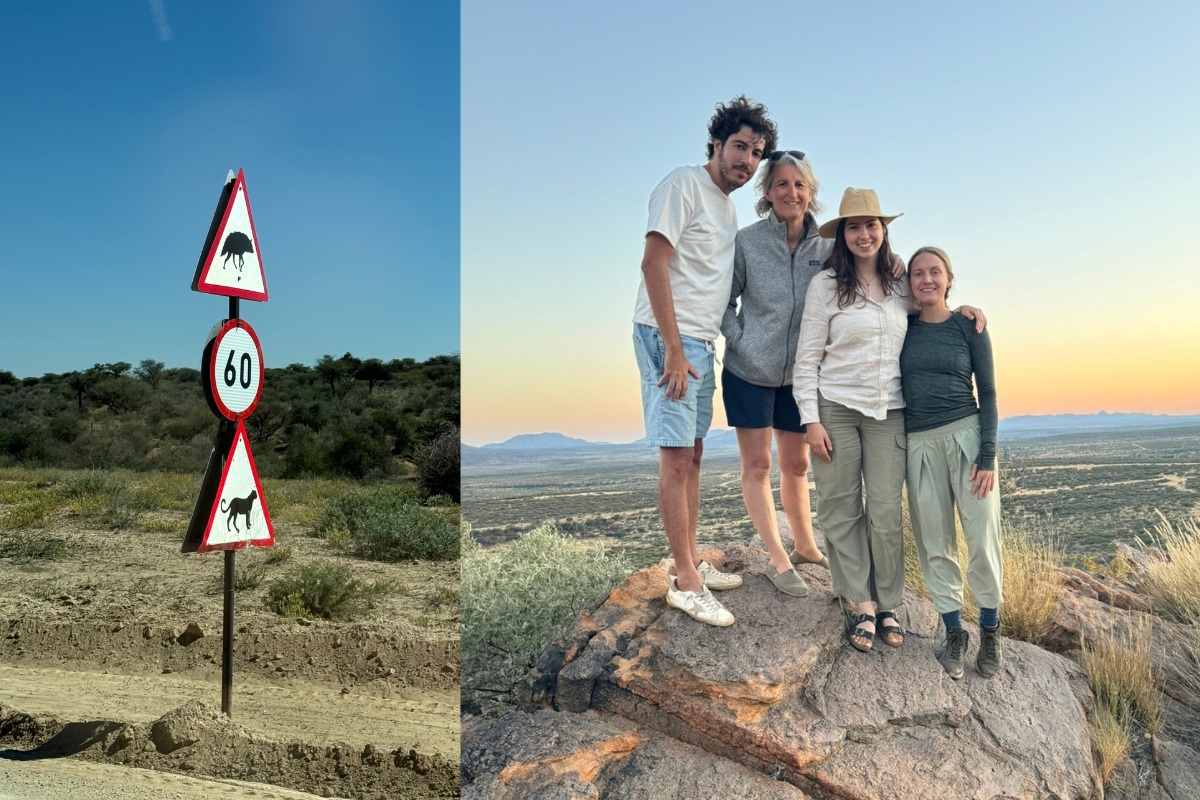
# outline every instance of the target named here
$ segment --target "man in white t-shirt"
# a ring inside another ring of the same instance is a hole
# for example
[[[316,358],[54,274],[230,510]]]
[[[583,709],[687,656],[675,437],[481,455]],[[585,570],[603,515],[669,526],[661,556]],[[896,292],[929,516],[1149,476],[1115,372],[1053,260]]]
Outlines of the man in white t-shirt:
[[[740,575],[722,573],[700,559],[696,543],[699,508],[699,480],[703,441],[712,419],[715,344],[731,289],[737,219],[730,193],[750,181],[763,157],[773,152],[778,134],[764,107],[741,96],[719,105],[709,124],[708,162],[702,166],[681,167],[671,172],[651,193],[642,271],[634,317],[634,345],[642,380],[642,396],[648,443],[660,447],[659,508],[674,563],[669,575],[667,602],[698,620],[718,627],[733,624],[733,617],[712,595],[710,589],[731,589],[742,584]]]

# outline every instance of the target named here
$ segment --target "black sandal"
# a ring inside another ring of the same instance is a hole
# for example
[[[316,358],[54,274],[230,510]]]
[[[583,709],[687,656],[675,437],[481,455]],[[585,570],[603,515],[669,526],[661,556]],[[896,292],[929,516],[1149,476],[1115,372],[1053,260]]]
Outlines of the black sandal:
[[[850,645],[861,652],[870,652],[873,648],[873,642],[875,635],[875,631],[869,631],[859,627],[862,623],[867,622],[876,623],[876,617],[863,613],[854,617],[847,623],[846,630],[846,637]],[[867,646],[863,647],[856,643],[853,637],[858,637],[872,643]]]
[[[879,611],[877,614],[878,622],[877,631],[882,641],[889,646],[894,648],[898,648],[904,645],[905,632],[892,611]],[[891,626],[887,626],[882,623],[887,619],[891,619],[898,624]],[[892,636],[899,636],[900,640],[898,644],[895,644],[888,638]]]

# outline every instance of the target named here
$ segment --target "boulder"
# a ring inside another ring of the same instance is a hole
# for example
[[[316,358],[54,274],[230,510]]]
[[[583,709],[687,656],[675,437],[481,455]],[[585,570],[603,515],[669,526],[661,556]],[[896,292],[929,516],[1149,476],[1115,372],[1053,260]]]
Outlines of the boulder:
[[[638,798],[732,798],[753,797],[757,800],[804,800],[801,790],[614,716],[593,712],[577,714],[540,710],[531,714],[520,712],[508,715],[463,743],[463,800],[517,800],[574,800],[578,798],[606,798],[610,800],[634,800]]]
[[[783,780],[802,793],[821,798],[998,797],[1100,798],[1103,792],[1092,759],[1085,710],[1091,696],[1081,669],[1070,660],[1022,642],[1005,640],[1005,665],[996,677],[986,681],[972,670],[960,682],[949,679],[935,659],[938,617],[927,600],[908,592],[901,616],[909,632],[904,648],[893,649],[877,641],[874,652],[860,653],[845,644],[841,606],[833,601],[828,571],[812,564],[798,568],[811,589],[808,598],[783,596],[765,578],[766,555],[759,547],[736,547],[703,553],[711,562],[743,573],[743,587],[720,595],[738,622],[723,630],[700,624],[664,604],[666,573],[662,564],[639,572],[617,587],[608,599],[586,613],[546,652],[523,682],[520,697],[525,714],[479,736],[490,748],[472,757],[478,790],[532,797],[722,796],[708,788],[697,794],[674,794],[675,778],[664,778],[660,793],[617,795],[618,775],[641,774],[629,765],[656,747],[693,746],[739,768],[739,773]],[[977,653],[978,630],[971,626],[970,664]],[[508,780],[521,773],[521,790]]]

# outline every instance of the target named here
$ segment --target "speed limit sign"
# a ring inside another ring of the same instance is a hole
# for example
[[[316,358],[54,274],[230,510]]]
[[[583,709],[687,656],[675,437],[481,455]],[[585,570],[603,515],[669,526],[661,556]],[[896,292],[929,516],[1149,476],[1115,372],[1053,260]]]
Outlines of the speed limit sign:
[[[242,420],[251,414],[260,400],[263,383],[263,357],[258,337],[248,323],[241,319],[229,319],[214,329],[203,355],[203,383],[206,399],[213,412],[232,421]]]

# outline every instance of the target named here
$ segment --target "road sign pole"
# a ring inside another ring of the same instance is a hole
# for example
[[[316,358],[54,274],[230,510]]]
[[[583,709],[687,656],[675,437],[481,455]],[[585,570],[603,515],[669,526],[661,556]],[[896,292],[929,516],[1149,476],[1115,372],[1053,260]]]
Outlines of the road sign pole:
[[[233,656],[234,634],[235,568],[235,558],[236,550],[230,549],[224,552],[224,593],[222,655],[222,712],[228,717],[232,718]],[[240,298],[229,297],[229,319],[239,319],[240,307]],[[229,426],[228,422],[222,421],[222,427]],[[222,468],[226,457],[222,456]],[[225,449],[221,452],[229,452]]]

